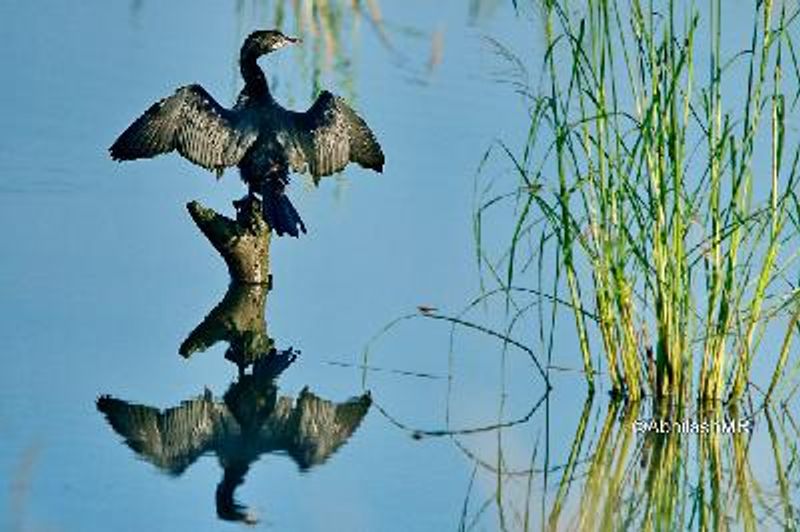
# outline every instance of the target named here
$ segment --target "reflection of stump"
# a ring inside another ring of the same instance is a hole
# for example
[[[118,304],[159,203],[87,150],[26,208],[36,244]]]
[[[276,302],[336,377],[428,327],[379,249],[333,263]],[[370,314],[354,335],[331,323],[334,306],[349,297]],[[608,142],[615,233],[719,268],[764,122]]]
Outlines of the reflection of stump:
[[[181,355],[187,358],[196,352],[202,352],[218,342],[223,341],[229,344],[224,357],[236,364],[241,371],[258,360],[268,355],[273,349],[273,342],[266,331],[265,310],[268,289],[268,285],[232,283],[223,299],[189,335],[180,347],[179,351]]]
[[[265,222],[261,213],[261,204],[255,197],[249,196],[233,203],[237,209],[236,220],[232,220],[194,201],[187,204],[187,208],[194,222],[224,259],[227,265],[233,282],[256,284],[268,284],[270,279],[269,272],[269,258],[270,228]]]

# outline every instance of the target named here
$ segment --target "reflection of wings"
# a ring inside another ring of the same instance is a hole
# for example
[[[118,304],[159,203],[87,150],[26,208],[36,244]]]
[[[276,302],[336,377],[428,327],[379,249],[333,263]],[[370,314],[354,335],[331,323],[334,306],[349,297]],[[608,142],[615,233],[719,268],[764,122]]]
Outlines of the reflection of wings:
[[[252,463],[260,454],[278,451],[286,452],[303,469],[322,464],[349,439],[366,415],[371,404],[369,393],[338,404],[319,398],[305,388],[296,401],[286,396],[271,402],[278,390],[272,385],[259,384],[255,379],[246,379],[233,385],[222,401],[214,401],[208,392],[203,396],[183,402],[180,406],[161,411],[155,408],[131,404],[106,396],[99,398],[97,405],[117,433],[124,437],[127,445],[156,466],[178,476],[205,452],[216,452],[223,464]],[[268,410],[259,413],[259,406],[266,406]]]
[[[109,150],[113,160],[130,160],[151,157],[176,150],[186,159],[207,169],[221,173],[224,168],[236,165],[258,137],[255,129],[245,127],[233,112],[221,106],[200,85],[190,85],[178,89],[173,95],[163,99],[153,105],[121,134]]]
[[[294,170],[299,172],[306,170],[316,179],[341,171],[350,162],[355,162],[364,167],[381,172],[384,164],[384,154],[374,135],[365,122],[340,98],[324,90],[306,113],[291,113],[293,126],[279,133],[279,137],[284,134],[289,134],[288,143],[281,139],[288,149],[289,162]]]
[[[132,404],[106,396],[99,397],[96,407],[103,413],[116,432],[122,436],[129,447],[160,468],[174,475],[180,475],[201,455],[213,446],[213,439],[218,432],[221,421],[220,405],[211,400],[210,393],[200,397],[183,402],[180,406],[160,411],[155,408]]]
[[[368,411],[371,401],[369,393],[338,404],[317,397],[305,388],[300,395],[288,421],[288,429],[289,442],[287,451],[303,470],[322,463],[350,438],[358,427]]]

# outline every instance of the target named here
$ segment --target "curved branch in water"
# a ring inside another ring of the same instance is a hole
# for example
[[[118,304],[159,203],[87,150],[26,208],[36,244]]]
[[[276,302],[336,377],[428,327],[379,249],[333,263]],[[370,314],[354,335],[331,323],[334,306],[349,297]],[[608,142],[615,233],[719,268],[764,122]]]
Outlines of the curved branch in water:
[[[396,419],[383,408],[373,399],[372,404],[390,423],[403,430],[410,432],[415,439],[420,439],[425,436],[436,437],[475,434],[485,432],[493,431],[499,429],[512,427],[529,421],[542,405],[547,397],[549,391],[542,396],[524,416],[510,421],[494,423],[484,426],[471,428],[459,429],[425,430],[415,429]]]

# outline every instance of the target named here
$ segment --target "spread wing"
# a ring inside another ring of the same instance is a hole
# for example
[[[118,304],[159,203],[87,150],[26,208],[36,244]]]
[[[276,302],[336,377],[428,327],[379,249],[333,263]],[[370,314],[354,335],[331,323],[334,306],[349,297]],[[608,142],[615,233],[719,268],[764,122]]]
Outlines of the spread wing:
[[[341,171],[350,162],[354,162],[366,168],[382,172],[384,161],[384,154],[374,135],[365,122],[343,100],[324,90],[306,113],[292,113],[292,125],[284,133],[291,137],[284,144],[287,148],[289,163],[296,172],[308,171],[316,181],[321,177]]]
[[[109,149],[112,158],[119,161],[149,158],[175,150],[188,160],[205,168],[220,173],[226,167],[236,165],[257,138],[257,130],[238,118],[237,114],[219,105],[207,91],[198,85],[190,85],[178,89],[173,95],[163,99],[153,105],[124,131]]]
[[[106,417],[109,423],[119,435],[125,438],[126,444],[137,453],[160,468],[174,475],[179,475],[200,456],[209,449],[220,429],[220,415],[218,406],[208,397],[201,397],[185,402],[179,406],[162,411],[155,408],[133,404],[103,395],[97,402],[97,407]]]
[[[336,403],[321,398],[312,393],[306,388],[301,392],[289,417],[286,421],[285,432],[288,442],[286,451],[303,470],[323,463],[351,437],[367,414],[372,403],[371,397],[368,393],[348,400],[342,403]]]

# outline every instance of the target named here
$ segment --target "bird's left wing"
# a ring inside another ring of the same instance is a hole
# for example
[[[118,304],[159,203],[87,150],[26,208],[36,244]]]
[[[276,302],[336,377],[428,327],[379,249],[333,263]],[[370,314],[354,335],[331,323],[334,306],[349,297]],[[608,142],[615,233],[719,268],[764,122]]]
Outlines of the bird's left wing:
[[[160,468],[174,475],[179,475],[209,448],[220,429],[221,416],[215,403],[208,397],[200,397],[184,402],[180,406],[162,411],[152,407],[133,404],[107,396],[101,396],[97,402],[97,409],[103,413],[114,430],[125,439],[127,445],[146,459]]]
[[[199,85],[190,85],[178,89],[173,95],[163,99],[153,105],[124,131],[109,149],[112,158],[120,161],[147,158],[176,150],[184,157],[194,163],[220,174],[224,168],[236,165],[257,138],[257,129],[247,126],[234,112],[219,105],[209,93]]]

